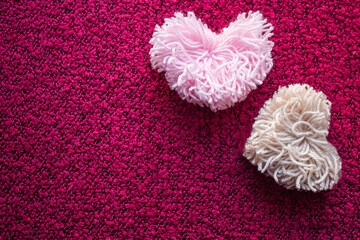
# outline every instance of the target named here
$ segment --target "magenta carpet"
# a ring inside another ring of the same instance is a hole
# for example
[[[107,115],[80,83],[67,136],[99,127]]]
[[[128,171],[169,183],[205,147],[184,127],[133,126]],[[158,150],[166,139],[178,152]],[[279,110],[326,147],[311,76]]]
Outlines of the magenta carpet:
[[[197,1],[124,0],[120,1],[5,1],[0,4],[0,151],[0,239],[217,239],[360,239],[360,161],[359,157],[360,129],[360,7],[357,1],[234,1],[221,0]],[[259,9],[274,27],[274,66],[262,85],[250,94],[246,100],[229,109],[215,113],[181,100],[176,92],[170,91],[164,76],[151,69],[149,61],[150,39],[156,24],[162,24],[164,18],[173,16],[175,11],[193,11],[214,31],[219,31],[236,18],[238,13]],[[279,87],[293,83],[306,83],[325,93],[333,104],[329,140],[338,150],[343,162],[342,178],[332,191],[319,193],[289,191],[277,185],[272,178],[264,176],[242,156],[242,149],[251,132],[253,122],[263,104]]]

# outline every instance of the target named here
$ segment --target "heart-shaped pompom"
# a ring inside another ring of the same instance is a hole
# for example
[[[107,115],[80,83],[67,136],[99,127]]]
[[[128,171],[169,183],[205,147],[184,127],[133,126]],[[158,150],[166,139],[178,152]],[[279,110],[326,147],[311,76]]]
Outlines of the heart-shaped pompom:
[[[341,176],[341,160],[334,146],[327,141],[328,130],[330,122],[330,112],[331,104],[322,92],[318,92],[308,85],[293,84],[287,87],[280,87],[277,93],[270,99],[266,102],[256,118],[251,135],[248,139],[245,146],[243,155],[250,160],[253,165],[257,165],[259,171],[273,177],[277,183],[288,189],[319,191],[331,189],[338,181]]]
[[[178,12],[174,17],[167,19],[161,27],[157,26],[150,42],[153,46],[150,52],[152,67],[160,72],[165,71],[165,75],[171,89],[176,90],[181,98],[201,106],[207,106],[214,111],[225,109],[232,106],[237,102],[244,100],[249,92],[261,84],[272,67],[271,51],[274,44],[267,39],[272,35],[272,25],[265,20],[260,12],[249,12],[247,16],[243,13],[232,23],[219,34],[213,32],[190,12],[186,16]]]

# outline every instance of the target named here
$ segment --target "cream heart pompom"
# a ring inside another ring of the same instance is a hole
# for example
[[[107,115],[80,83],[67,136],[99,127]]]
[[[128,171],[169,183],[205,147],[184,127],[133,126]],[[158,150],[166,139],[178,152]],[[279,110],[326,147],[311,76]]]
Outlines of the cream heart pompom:
[[[177,91],[181,98],[201,106],[208,106],[213,111],[222,110],[232,106],[237,102],[244,100],[250,92],[262,83],[273,64],[271,54],[273,43],[268,40],[272,35],[273,26],[258,12],[249,12],[247,16],[243,13],[233,22],[219,34],[214,33],[191,12],[185,16],[181,13],[177,12],[174,17],[166,19],[162,26],[157,26],[150,42],[153,46],[150,52],[152,67],[160,72],[165,71],[165,75],[171,89]]]
[[[341,160],[334,146],[327,141],[330,118],[330,112],[331,104],[322,92],[318,92],[308,85],[293,84],[287,87],[280,87],[277,93],[270,99],[266,102],[256,118],[251,135],[248,139],[245,146],[243,155],[250,160],[253,165],[257,165],[259,171],[273,177],[277,183],[288,189],[319,191],[332,189],[341,176]]]

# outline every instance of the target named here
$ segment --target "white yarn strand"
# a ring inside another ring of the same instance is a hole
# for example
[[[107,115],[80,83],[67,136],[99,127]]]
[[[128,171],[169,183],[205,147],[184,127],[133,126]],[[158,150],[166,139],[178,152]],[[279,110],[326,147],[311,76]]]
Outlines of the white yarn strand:
[[[315,192],[332,189],[341,176],[341,160],[335,148],[327,140],[330,117],[330,112],[331,104],[322,92],[317,92],[311,87],[307,85],[294,84],[287,87],[280,87],[277,93],[265,103],[254,123],[252,132],[246,143],[244,150],[244,156],[249,159],[252,164],[257,166],[259,171],[273,177],[276,182],[288,189],[293,189],[311,191]]]

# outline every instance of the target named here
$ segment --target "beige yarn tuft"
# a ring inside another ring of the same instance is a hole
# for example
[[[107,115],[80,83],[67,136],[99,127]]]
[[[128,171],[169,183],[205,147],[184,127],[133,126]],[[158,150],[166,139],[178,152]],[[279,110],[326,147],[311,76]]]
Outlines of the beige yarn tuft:
[[[332,189],[341,176],[341,160],[334,146],[326,140],[330,121],[330,112],[331,104],[322,92],[318,92],[308,85],[293,84],[287,87],[280,87],[277,93],[270,99],[266,102],[256,118],[251,135],[247,140],[244,150],[244,157],[248,158],[253,165],[257,165],[259,171],[273,177],[277,183],[288,189],[306,190],[310,190],[314,192]]]

